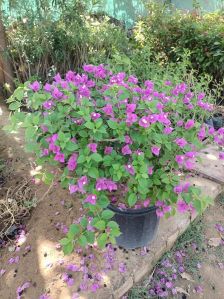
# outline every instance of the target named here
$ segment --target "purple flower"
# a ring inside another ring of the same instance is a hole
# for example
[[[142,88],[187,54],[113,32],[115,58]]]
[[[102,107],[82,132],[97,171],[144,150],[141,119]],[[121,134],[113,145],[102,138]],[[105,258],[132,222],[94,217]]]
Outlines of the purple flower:
[[[126,265],[124,263],[120,263],[119,266],[119,272],[122,273],[126,272],[127,268],[126,270]]]
[[[206,133],[205,126],[202,126],[199,131],[198,134],[198,138],[200,141],[204,141],[202,140],[206,137]]]
[[[47,294],[43,294],[38,298],[41,299],[51,299],[49,295]]]
[[[189,160],[187,160],[186,159],[185,164],[186,169],[190,170],[194,169],[194,165],[195,166],[193,162]]]
[[[107,155],[111,154],[113,150],[113,147],[110,147],[106,146],[104,150],[104,154]]]
[[[156,156],[159,156],[160,152],[160,150],[161,148],[156,146],[152,146],[151,148],[151,152]]]
[[[88,184],[88,181],[87,176],[82,176],[78,181],[78,185],[79,189],[81,189],[82,190],[84,186]]]
[[[215,227],[217,231],[223,233],[224,231],[224,226],[223,226],[220,224],[216,224]]]
[[[149,207],[151,200],[149,197],[148,199],[147,199],[143,201],[143,206],[146,207],[144,208]]]
[[[42,149],[42,156],[48,156],[49,154],[49,150],[47,149]]]
[[[186,146],[187,145],[187,141],[183,138],[177,138],[175,141],[175,142],[178,146],[182,148]]]
[[[167,284],[165,284],[168,289],[171,289],[173,287],[173,283],[169,281],[167,282],[165,283]]]
[[[201,92],[202,93],[199,93],[197,98],[199,99],[197,100],[201,100],[205,97],[205,93]]]
[[[177,121],[177,126],[180,127],[183,125],[183,121],[182,120],[178,120],[180,121]]]
[[[84,71],[88,73],[94,73],[96,69],[96,66],[92,65],[84,65],[83,68]]]
[[[92,112],[91,115],[92,120],[96,120],[101,117],[101,114],[100,113]]]
[[[117,190],[117,186],[116,183],[111,180],[106,180],[107,190],[111,191],[109,192]]]
[[[149,167],[148,168],[148,174],[151,176],[153,173],[153,168],[155,167],[151,166]]]
[[[134,175],[135,174],[135,170],[133,166],[130,164],[126,165],[125,166],[126,172],[127,170],[129,174]]]
[[[30,89],[35,92],[39,91],[40,89],[40,83],[37,81],[35,81],[29,85]]]
[[[43,104],[44,109],[50,110],[54,105],[54,102],[51,100],[47,100],[49,101],[45,101]]]
[[[151,89],[155,88],[154,87],[154,83],[152,81],[148,80],[146,80],[144,84],[145,86]]]
[[[21,257],[17,256],[14,258],[13,257],[8,260],[9,265],[10,264],[15,264],[13,263],[17,264],[19,262],[20,258]]]
[[[95,143],[90,143],[89,145],[88,143],[88,148],[89,148],[91,152],[96,153],[97,151],[97,146],[99,146]]]
[[[5,269],[1,269],[0,272],[0,277],[1,277],[5,274],[6,270]]]
[[[79,191],[79,189],[77,185],[70,184],[69,187],[70,194],[71,194],[75,193]]]
[[[185,160],[185,156],[183,155],[176,155],[175,159],[178,164],[181,165],[183,164]]]
[[[73,293],[72,296],[72,298],[70,299],[79,299],[80,297],[81,296],[77,293]]]
[[[126,113],[133,113],[134,112],[136,108],[136,104],[127,104],[126,107]]]
[[[65,158],[64,154],[59,152],[60,153],[58,153],[55,155],[54,160],[59,162],[64,163],[65,162]]]
[[[91,287],[91,291],[94,292],[96,292],[100,287],[99,283],[94,283]]]
[[[177,203],[177,208],[178,212],[182,213],[186,213],[184,212],[188,211],[188,205],[184,200],[180,199],[179,199]]]
[[[189,188],[191,184],[190,182],[187,182],[182,185],[183,192],[188,192],[189,190]]]
[[[195,158],[196,154],[196,152],[190,151],[191,152],[186,152],[185,155],[187,158]]]
[[[84,201],[84,203],[89,203],[93,205],[97,204],[96,203],[97,197],[95,194],[92,194],[88,195]]]
[[[164,215],[165,214],[163,210],[161,209],[156,209],[156,213],[159,218],[162,218]]]
[[[129,127],[130,126],[137,121],[138,118],[136,114],[132,113],[127,113],[126,123]]]
[[[52,88],[51,84],[47,83],[44,85],[44,91],[49,92],[51,92],[51,88]]]
[[[224,160],[224,152],[220,152],[219,154],[219,158],[220,160]]]
[[[131,138],[127,135],[125,137],[125,143],[128,144],[132,144],[133,142]]]
[[[199,285],[194,288],[194,289],[196,292],[197,293],[203,293],[203,288]]]
[[[74,285],[74,279],[73,278],[69,278],[67,281],[67,285],[70,287]]]
[[[63,94],[57,87],[55,87],[52,92],[52,97],[58,100],[62,98]]]
[[[49,146],[49,150],[56,154],[60,153],[60,147],[54,144],[55,143],[50,143]]]
[[[24,291],[25,290],[30,287],[30,282],[25,282],[23,285],[18,287],[16,291],[17,295],[17,299],[20,299],[22,294]]]
[[[132,152],[129,146],[130,145],[124,145],[126,146],[122,147],[122,154],[124,155],[128,155],[132,154]]]
[[[185,124],[185,129],[190,129],[195,126],[193,125],[195,124],[193,119],[188,120]]]
[[[129,84],[130,83],[137,84],[138,83],[138,79],[135,77],[136,76],[130,75],[128,79]]]
[[[89,88],[87,86],[83,85],[79,87],[78,90],[80,96],[83,97],[89,98],[91,94]]]
[[[173,191],[178,194],[182,193],[183,191],[183,187],[180,185],[178,185],[174,187]]]
[[[103,190],[107,190],[107,188],[106,179],[102,178],[101,179],[97,179],[96,184],[96,190],[99,191]]]
[[[105,178],[99,178],[101,179],[97,179],[96,185],[96,189],[99,191],[105,190],[109,190],[110,192],[114,190],[117,190],[117,187],[116,183],[111,180],[109,180]]]
[[[173,130],[173,128],[169,127],[165,127],[163,131],[164,134],[167,135],[171,134]]]
[[[146,128],[147,128],[151,125],[150,124],[148,117],[144,116],[139,120],[139,126]]]
[[[57,73],[54,77],[55,82],[59,83],[62,79],[59,73]]]
[[[102,108],[103,112],[107,115],[109,116],[113,116],[114,115],[113,110],[113,106],[111,104],[107,104],[106,106]]]
[[[77,165],[77,154],[72,154],[74,155],[71,155],[68,161],[68,166],[67,166],[70,171],[72,171],[76,169]]]

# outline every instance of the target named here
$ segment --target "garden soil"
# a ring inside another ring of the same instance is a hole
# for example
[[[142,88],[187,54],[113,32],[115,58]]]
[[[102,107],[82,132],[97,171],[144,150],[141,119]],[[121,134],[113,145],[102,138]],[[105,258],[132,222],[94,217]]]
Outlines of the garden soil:
[[[24,240],[20,241],[19,251],[14,251],[13,242],[9,246],[4,249],[0,249],[0,269],[7,270],[0,278],[0,299],[12,299],[17,298],[16,292],[17,288],[26,282],[30,282],[30,287],[23,293],[21,298],[26,299],[39,299],[42,294],[48,293],[52,299],[70,299],[80,283],[80,277],[76,275],[74,286],[69,287],[62,281],[62,273],[65,272],[65,264],[71,263],[74,264],[79,263],[81,257],[77,254],[73,254],[67,257],[64,256],[60,249],[57,249],[58,240],[64,236],[56,224],[62,223],[68,225],[80,216],[80,206],[78,200],[69,196],[68,192],[55,185],[50,191],[48,187],[42,184],[34,184],[31,175],[36,170],[32,158],[24,153],[22,135],[9,135],[1,129],[8,122],[8,113],[4,105],[0,105],[0,159],[7,161],[7,165],[11,170],[12,174],[4,187],[15,186],[25,178],[29,179],[33,189],[33,193],[40,202],[32,210],[29,220],[26,220],[26,233]],[[200,298],[211,299],[224,299],[224,270],[218,269],[217,264],[216,257],[212,256],[207,256],[207,260],[205,260],[201,270],[204,291]],[[210,230],[210,224],[212,225],[218,221],[224,223],[224,210],[217,206],[209,208],[205,215],[205,223],[209,223],[206,233],[208,239],[214,236],[214,230]],[[101,292],[99,296],[87,293],[79,298],[89,298],[110,299]],[[19,256],[19,262],[10,264],[8,259]],[[188,298],[196,299],[200,295],[191,293]],[[27,245],[32,250],[26,251]],[[4,198],[4,193],[0,195]],[[63,260],[64,264],[59,262]]]

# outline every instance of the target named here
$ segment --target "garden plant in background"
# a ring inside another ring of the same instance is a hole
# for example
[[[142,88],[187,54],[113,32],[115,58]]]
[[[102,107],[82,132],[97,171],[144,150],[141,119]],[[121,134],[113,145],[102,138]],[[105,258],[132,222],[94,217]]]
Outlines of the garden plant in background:
[[[85,65],[82,75],[69,70],[64,77],[57,73],[52,83],[28,82],[20,86],[8,100],[9,107],[12,111],[11,124],[7,129],[12,131],[21,127],[25,128],[26,149],[35,153],[37,163],[46,166],[41,178],[48,184],[59,178],[63,188],[67,188],[75,200],[80,200],[83,207],[83,214],[78,222],[71,224],[68,234],[61,241],[65,253],[72,253],[75,244],[85,247],[96,242],[101,249],[108,243],[114,244],[120,233],[119,226],[114,220],[113,206],[120,211],[146,209],[154,206],[156,217],[172,216],[177,212],[202,212],[211,202],[210,198],[202,196],[199,189],[191,185],[187,178],[188,172],[194,169],[199,149],[203,148],[203,139],[210,138],[222,148],[224,144],[224,127],[216,131],[203,123],[213,111],[213,101],[204,93],[194,89],[194,86],[185,83],[173,84],[171,80],[163,82],[158,92],[153,81],[148,80],[138,85],[138,78],[132,75],[128,76],[123,72],[114,73],[105,65]],[[54,173],[49,171],[49,165],[53,166]],[[220,152],[220,158],[224,160],[224,152]]]
[[[147,6],[147,14],[136,23],[134,30],[134,38],[137,43],[138,47],[144,47],[149,44],[155,56],[160,53],[161,57],[166,57],[167,60],[171,62],[176,62],[180,60],[183,53],[187,48],[190,54],[190,60],[193,68],[200,71],[203,74],[210,74],[216,81],[223,81],[224,63],[224,57],[223,53],[224,49],[224,42],[223,31],[224,25],[223,10],[210,13],[203,12],[200,8],[193,12],[180,10],[169,4],[156,3],[156,1],[148,1]]]

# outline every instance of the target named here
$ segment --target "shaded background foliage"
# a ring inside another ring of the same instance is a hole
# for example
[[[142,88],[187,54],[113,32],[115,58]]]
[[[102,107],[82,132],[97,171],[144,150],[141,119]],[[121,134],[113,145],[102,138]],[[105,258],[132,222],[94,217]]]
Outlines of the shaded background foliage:
[[[175,9],[167,0],[163,3],[151,1],[145,2],[145,15],[139,18],[132,29],[126,28],[125,23],[107,15],[103,11],[105,0],[78,0],[74,1],[50,0],[23,0],[19,1],[13,0],[10,4],[10,11],[6,6],[2,5],[3,13],[4,9],[11,13],[4,13],[4,21],[8,43],[8,49],[7,54],[10,58],[17,84],[29,80],[39,79],[45,81],[51,78],[56,72],[64,73],[69,69],[77,70],[85,63],[99,64],[104,63],[109,64],[114,68],[135,74],[142,80],[153,78],[160,80],[160,78],[176,78],[180,80],[191,74],[204,76],[204,81],[211,83],[209,87],[214,89],[217,80],[222,85],[224,68],[224,14],[222,10],[212,13],[203,14],[199,6],[195,6],[195,11],[188,13]],[[125,8],[130,7],[135,8],[136,4],[134,0],[127,5],[127,0],[113,1],[115,11],[125,12]]]

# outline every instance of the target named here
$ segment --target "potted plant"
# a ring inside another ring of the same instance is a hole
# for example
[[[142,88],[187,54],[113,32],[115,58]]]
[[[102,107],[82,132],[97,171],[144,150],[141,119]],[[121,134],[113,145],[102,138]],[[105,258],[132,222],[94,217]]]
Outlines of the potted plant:
[[[8,100],[9,107],[12,111],[10,130],[14,130],[20,127],[25,127],[26,149],[36,154],[38,165],[52,165],[57,171],[62,187],[68,189],[74,200],[81,199],[84,210],[84,214],[77,223],[71,224],[68,235],[60,241],[66,254],[72,252],[76,243],[82,246],[97,243],[101,249],[108,243],[117,243],[126,248],[133,248],[145,245],[154,237],[159,217],[174,215],[177,210],[183,212],[196,210],[200,213],[211,202],[209,198],[200,196],[200,190],[186,182],[182,182],[184,171],[193,169],[198,150],[203,146],[202,141],[206,136],[215,137],[221,147],[224,143],[223,131],[206,127],[202,120],[209,116],[213,106],[205,100],[205,93],[194,93],[192,88],[183,83],[173,86],[171,82],[163,82],[162,92],[158,92],[151,81],[147,80],[140,86],[136,77],[120,73],[114,74],[104,66],[84,65],[84,74],[77,74],[69,70],[63,79],[58,73],[51,83],[28,82],[18,88]],[[47,169],[42,175],[42,179],[47,183],[51,184],[55,176]]]

